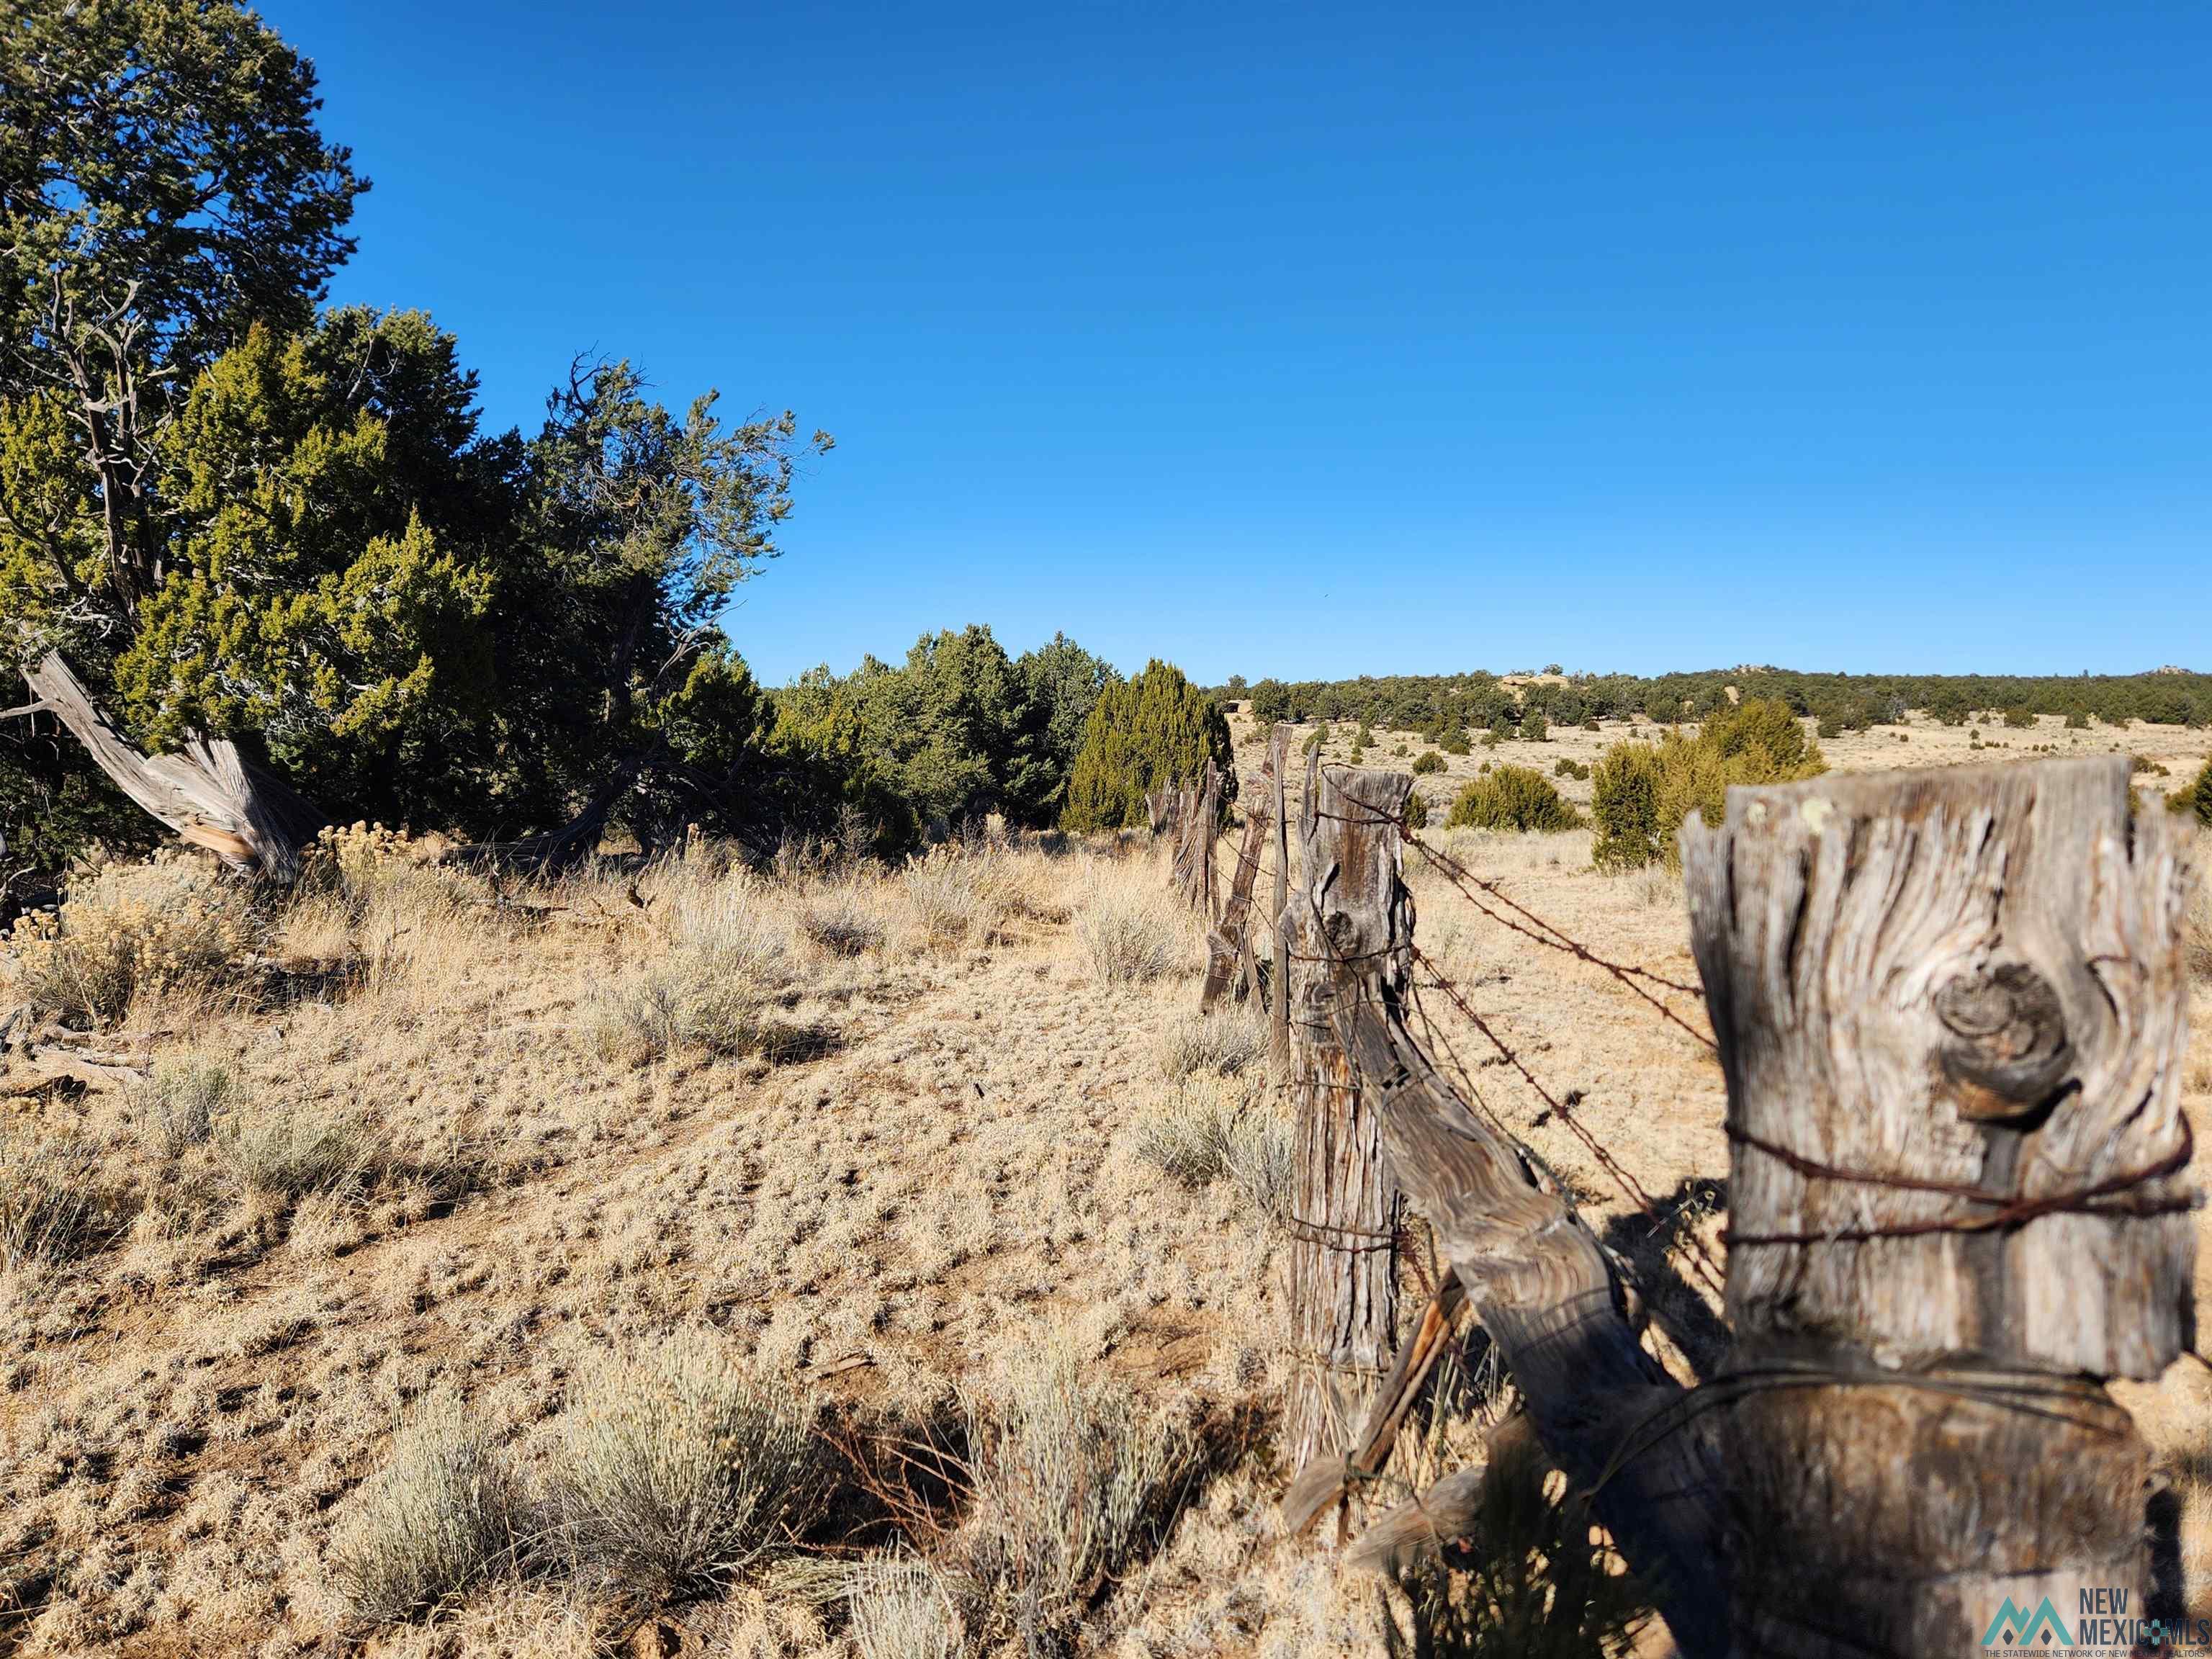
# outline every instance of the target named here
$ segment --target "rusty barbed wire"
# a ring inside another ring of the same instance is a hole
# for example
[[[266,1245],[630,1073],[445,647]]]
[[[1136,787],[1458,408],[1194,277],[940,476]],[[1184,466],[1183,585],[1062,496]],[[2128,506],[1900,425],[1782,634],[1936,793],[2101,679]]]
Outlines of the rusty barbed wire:
[[[1497,1051],[1501,1060],[1514,1069],[1549,1111],[1565,1125],[1656,1228],[1663,1231],[1668,1228],[1659,1213],[1657,1201],[1563,1101],[1553,1094],[1522,1059],[1475,1010],[1438,966],[1418,945],[1408,945],[1411,957],[1428,969],[1450,1003]],[[1697,1264],[1700,1275],[1716,1293],[1724,1292],[1720,1269],[1693,1232],[1680,1234],[1684,1249]]]
[[[2187,1212],[2197,1207],[2195,1197],[2185,1193],[2137,1198],[2136,1190],[2177,1173],[2191,1160],[2194,1136],[2186,1116],[2177,1116],[2181,1136],[2174,1149],[2143,1168],[2106,1177],[2080,1188],[2034,1196],[1992,1193],[1965,1183],[1839,1168],[1760,1138],[1732,1123],[1727,1129],[1730,1139],[1773,1158],[1804,1178],[1948,1196],[1991,1207],[1984,1213],[1938,1217],[1892,1224],[1769,1234],[1740,1234],[1730,1229],[1724,1236],[1732,1248],[1846,1243],[2012,1230],[2046,1215],[2063,1213],[2134,1218]]]
[[[1566,1127],[1653,1229],[1655,1237],[1674,1237],[1690,1260],[1698,1276],[1716,1295],[1725,1295],[1721,1269],[1694,1232],[1672,1228],[1662,1216],[1659,1205],[1641,1182],[1557,1095],[1547,1087],[1522,1057],[1474,1008],[1441,965],[1409,939],[1403,944],[1358,953],[1291,952],[1293,959],[1343,968],[1403,951],[1409,999],[1429,1034],[1439,1035],[1437,1024],[1420,1004],[1411,968],[1415,963],[1426,969],[1437,988],[1516,1073],[1552,1115]],[[1516,1148],[1522,1148],[1522,1136],[1507,1127],[1471,1087],[1472,1079],[1455,1054],[1455,1062],[1484,1115]],[[1337,822],[1395,824],[1403,839],[1408,834],[1401,818],[1382,813],[1358,818],[1349,814],[1324,812],[1316,806],[1313,816]],[[1310,888],[1303,895],[1313,915],[1313,933],[1326,945],[1331,941]],[[1662,1011],[1682,1023],[1661,1004]]]
[[[1602,955],[1510,896],[1498,881],[1476,876],[1450,855],[1422,838],[1402,814],[1372,812],[1364,816],[1316,811],[1315,816],[1335,822],[1395,824],[1404,844],[1412,846],[1484,916],[1540,945],[1565,954],[1606,972],[1681,1030],[1708,1048],[1717,1049],[1717,1040],[1697,1030],[1640,981],[1680,994],[1702,998],[1703,989],[1637,964],[1618,963]],[[1492,908],[1473,889],[1476,888],[1524,920],[1520,922]]]

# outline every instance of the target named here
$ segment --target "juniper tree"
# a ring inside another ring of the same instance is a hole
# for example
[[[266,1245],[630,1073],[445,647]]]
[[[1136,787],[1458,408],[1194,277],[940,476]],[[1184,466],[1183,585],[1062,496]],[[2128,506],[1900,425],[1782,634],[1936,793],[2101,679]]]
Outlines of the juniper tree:
[[[464,830],[535,830],[575,811],[574,848],[611,814],[650,836],[673,820],[758,809],[748,779],[766,714],[718,618],[737,584],[774,550],[800,444],[790,414],[726,424],[708,397],[672,415],[625,362],[574,366],[535,439],[483,435],[452,340],[416,313],[316,313],[363,181],[317,129],[314,72],[249,11],[210,0],[88,0],[64,8],[0,1],[0,635],[51,711],[141,805],[238,861],[283,872],[295,799],[253,763],[264,761],[348,814],[418,816]],[[88,799],[42,718],[15,747],[37,775],[6,794],[54,830],[81,830]],[[139,749],[177,750],[157,768]]]
[[[167,435],[198,375],[259,322],[283,331],[306,325],[332,270],[354,246],[345,229],[364,181],[317,129],[314,70],[246,9],[193,0],[86,0],[64,8],[32,0],[0,0],[0,638],[21,663],[75,664],[100,696],[115,655],[131,643],[140,607],[165,578],[171,544],[161,485],[171,465]],[[75,751],[48,747],[47,782],[82,799],[95,799]]]
[[[1216,704],[1174,666],[1154,659],[1141,675],[1103,691],[1092,712],[1071,775],[1061,823],[1072,830],[1107,830],[1136,825],[1146,822],[1145,793],[1150,789],[1195,784],[1211,758],[1219,777],[1223,808],[1234,799],[1237,788],[1227,723]]]

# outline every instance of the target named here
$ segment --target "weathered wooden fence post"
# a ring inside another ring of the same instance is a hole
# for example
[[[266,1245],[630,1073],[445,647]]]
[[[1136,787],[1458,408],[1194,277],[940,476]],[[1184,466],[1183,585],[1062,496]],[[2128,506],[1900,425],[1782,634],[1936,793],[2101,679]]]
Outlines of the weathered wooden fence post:
[[[1260,988],[1251,933],[1252,898],[1274,801],[1273,783],[1285,761],[1280,732],[1270,742],[1258,783],[1247,804],[1245,830],[1229,895],[1219,921],[1208,933],[1209,963],[1200,996],[1200,1011],[1210,1009],[1231,984],[1241,981],[1243,995],[1255,997]]]
[[[1723,1487],[1707,1421],[1687,1394],[1639,1344],[1613,1263],[1563,1194],[1540,1181],[1523,1149],[1472,1111],[1423,1050],[1409,1025],[1407,961],[1414,919],[1411,903],[1396,887],[1398,836],[1394,827],[1358,868],[1376,872],[1323,905],[1337,957],[1381,968],[1376,981],[1341,995],[1321,988],[1340,1048],[1316,1059],[1324,1068],[1344,1063],[1361,1128],[1378,1127],[1389,1171],[1425,1218],[1451,1272],[1374,1401],[1359,1432],[1313,1446],[1284,1504],[1286,1524],[1299,1530],[1386,1465],[1395,1431],[1452,1334],[1451,1314],[1462,1300],[1470,1303],[1510,1371],[1547,1455],[1584,1494],[1662,1610],[1684,1659],[1722,1659],[1728,1644],[1728,1578],[1718,1553]],[[1401,1547],[1459,1536],[1475,1524],[1480,1479],[1459,1473],[1382,1519],[1361,1543],[1365,1559],[1389,1559]],[[1321,787],[1322,811],[1354,824],[1402,806],[1410,779],[1339,772]],[[1308,814],[1309,887],[1332,891],[1331,851],[1316,848],[1312,814]],[[1310,1032],[1307,1000],[1297,1001],[1302,1039]],[[1349,807],[1334,784],[1358,791]],[[1293,933],[1301,958],[1311,949]]]
[[[1218,832],[1219,782],[1215,763],[1209,757],[1200,780],[1188,787],[1171,791],[1176,804],[1171,815],[1179,827],[1175,838],[1172,864],[1172,883],[1187,904],[1211,921],[1214,907],[1213,846]]]
[[[1271,1010],[1271,1063],[1277,1079],[1288,1079],[1292,1059],[1291,1044],[1289,950],[1284,921],[1288,902],[1290,861],[1289,824],[1286,807],[1287,749],[1291,727],[1279,722],[1271,732],[1270,754],[1282,757],[1275,765],[1272,785],[1275,860],[1272,915],[1273,982],[1276,988]]]
[[[1693,941],[1726,1070],[1732,1150],[1728,1309],[1737,1340],[1714,1414],[1728,1492],[1735,1653],[1795,1659],[1960,1654],[2035,1640],[2044,1597],[2071,1630],[2084,1591],[2124,1590],[2136,1611],[2148,1584],[2143,1446],[2102,1379],[2154,1376],[2192,1340],[2193,1232],[2181,1176],[2191,1146],[2179,1099],[2186,998],[2179,932],[2186,885],[2179,833],[2162,811],[2130,818],[2127,762],[2118,756],[1731,788],[1723,825],[1682,831]]]
[[[1181,792],[1173,786],[1164,786],[1146,792],[1144,796],[1151,833],[1156,838],[1165,837],[1170,841],[1171,850],[1179,846],[1179,805]]]
[[[1302,823],[1303,881],[1277,923],[1291,956],[1286,996],[1292,1036],[1297,1168],[1289,1259],[1291,1340],[1297,1364],[1286,1412],[1285,1443],[1296,1462],[1343,1447],[1352,1437],[1393,1355],[1400,1201],[1384,1166],[1379,1091],[1364,1085],[1337,1033],[1339,1010],[1401,996],[1410,972],[1411,898],[1401,880],[1399,820],[1413,781],[1407,775],[1320,768],[1317,753],[1310,766]]]

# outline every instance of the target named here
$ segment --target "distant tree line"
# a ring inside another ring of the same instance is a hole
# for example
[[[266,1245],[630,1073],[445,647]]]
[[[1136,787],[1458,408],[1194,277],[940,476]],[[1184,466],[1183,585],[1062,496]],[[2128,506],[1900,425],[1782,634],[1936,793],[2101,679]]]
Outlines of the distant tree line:
[[[1141,823],[1146,789],[1194,780],[1212,757],[1235,792],[1228,729],[1214,702],[1171,665],[1156,661],[1132,680],[1063,635],[1012,659],[984,625],[962,630],[922,636],[896,667],[871,657],[842,678],[819,667],[769,696],[757,772],[775,809],[778,832],[828,834],[842,823],[862,823],[878,850],[896,854],[926,834],[997,815],[1017,825],[1098,830]]]
[[[1908,709],[1923,709],[1951,724],[2051,714],[2078,726],[2148,722],[2195,726],[2212,722],[2212,674],[2166,672],[2078,677],[1850,675],[1753,667],[1642,676],[1586,674],[1504,685],[1504,677],[1479,671],[1453,675],[1370,677],[1333,681],[1242,680],[1215,689],[1218,697],[1247,699],[1259,720],[1352,721],[1419,733],[1442,747],[1489,730],[1514,734],[1524,721],[1540,718],[1553,726],[1639,716],[1662,725],[1699,720],[1729,704],[1731,687],[1741,700],[1770,700],[1820,722],[1826,734],[1899,722]]]

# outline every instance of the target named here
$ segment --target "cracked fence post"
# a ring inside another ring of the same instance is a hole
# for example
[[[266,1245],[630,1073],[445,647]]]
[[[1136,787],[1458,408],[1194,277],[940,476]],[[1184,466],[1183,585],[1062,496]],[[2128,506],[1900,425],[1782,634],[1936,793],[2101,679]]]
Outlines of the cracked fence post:
[[[1401,878],[1399,821],[1413,784],[1407,775],[1310,766],[1301,823],[1303,878],[1278,922],[1290,954],[1287,1003],[1291,1033],[1296,1172],[1288,1254],[1293,1371],[1283,1442],[1293,1466],[1346,1446],[1394,1353],[1400,1199],[1385,1164],[1379,1096],[1362,1080],[1336,1033],[1334,1015],[1339,1006],[1401,996],[1410,975],[1412,901]]]
[[[1692,938],[1726,1070],[1731,1157],[1728,1310],[1736,1339],[1715,1419],[1726,1480],[1735,1653],[1792,1659],[1954,1654],[2042,1646],[2043,1601],[2074,1636],[2083,1607],[2121,1606],[2139,1619],[2149,1589],[2146,1449],[2104,1380],[2154,1377],[2192,1341],[2193,1231],[2183,1172],[2191,1143],[2179,1100],[2187,1000],[2180,927],[2188,890],[2180,830],[2160,811],[2130,817],[2127,760],[2118,757],[1816,780],[1729,791],[1724,824],[1681,832]]]
[[[1287,913],[1290,861],[1286,788],[1288,746],[1292,727],[1278,722],[1271,731],[1269,753],[1277,758],[1271,788],[1274,856],[1272,943],[1273,998],[1270,1006],[1270,1058],[1273,1073],[1279,1079],[1291,1076],[1291,1050],[1289,1017],[1289,954],[1283,919]]]

